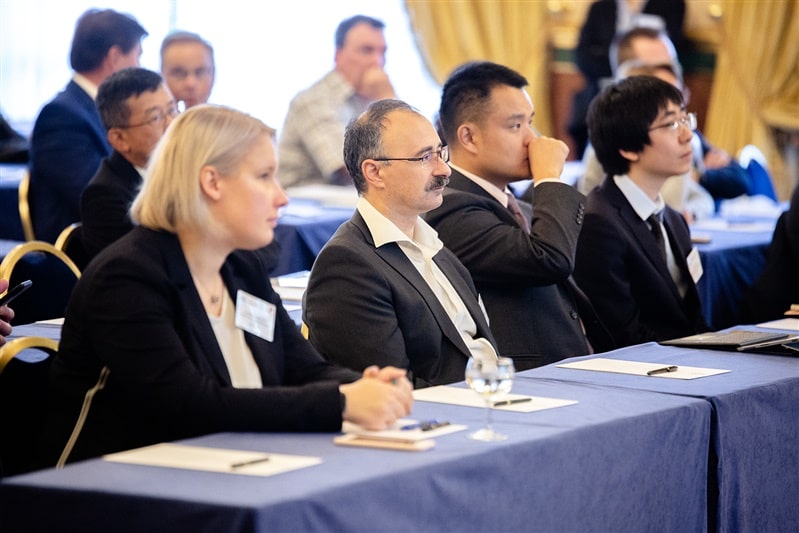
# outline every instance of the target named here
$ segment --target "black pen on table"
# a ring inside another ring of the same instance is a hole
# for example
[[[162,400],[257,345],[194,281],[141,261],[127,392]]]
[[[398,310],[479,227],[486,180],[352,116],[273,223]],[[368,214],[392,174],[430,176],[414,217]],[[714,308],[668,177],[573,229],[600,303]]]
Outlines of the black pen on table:
[[[248,466],[268,462],[270,459],[269,455],[264,457],[262,457],[246,461],[238,462],[230,464],[230,469],[236,469]]]
[[[678,367],[675,365],[668,366],[651,370],[646,373],[647,376],[651,376],[666,373],[674,372],[678,370]]]
[[[528,397],[521,398],[506,400],[501,400],[493,403],[493,407],[496,407],[521,403],[526,403],[524,402],[532,401],[532,398]]]

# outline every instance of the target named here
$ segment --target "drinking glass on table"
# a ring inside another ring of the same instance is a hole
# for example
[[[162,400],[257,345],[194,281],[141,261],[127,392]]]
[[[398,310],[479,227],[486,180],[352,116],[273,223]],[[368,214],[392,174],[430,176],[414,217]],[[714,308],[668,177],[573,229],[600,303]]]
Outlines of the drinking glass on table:
[[[507,436],[494,431],[492,427],[492,410],[494,403],[511,391],[515,370],[512,358],[499,357],[495,360],[484,360],[471,357],[467,363],[465,374],[465,380],[469,387],[483,398],[486,403],[487,413],[485,427],[469,435],[470,439],[485,441],[499,441],[506,440]]]

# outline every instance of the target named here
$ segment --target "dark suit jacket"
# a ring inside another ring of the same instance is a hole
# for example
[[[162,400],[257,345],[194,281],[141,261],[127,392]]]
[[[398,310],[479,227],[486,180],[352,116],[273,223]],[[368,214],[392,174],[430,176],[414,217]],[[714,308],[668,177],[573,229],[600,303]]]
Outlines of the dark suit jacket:
[[[129,215],[129,209],[137,193],[142,181],[141,176],[134,166],[118,152],[114,151],[109,157],[102,162],[99,169],[83,191],[80,202],[82,229],[81,235],[83,246],[88,258],[91,259],[107,246],[121,237],[134,227]]]
[[[608,350],[614,347],[598,320],[589,302],[571,279],[574,262],[574,252],[583,221],[585,197],[574,188],[555,183],[543,183],[536,187],[532,205],[520,201],[520,206],[532,220],[530,235],[524,232],[508,209],[478,185],[454,169],[441,206],[424,217],[438,232],[445,245],[456,254],[469,271],[484,302],[493,332],[503,355],[513,357],[518,369],[537,367],[569,357],[590,353],[580,323],[581,316],[589,332],[597,333],[590,339],[596,350]]]
[[[680,296],[646,222],[640,219],[612,178],[608,177],[588,195],[584,226],[578,241],[574,276],[578,284],[585,292],[616,341],[622,346],[669,339],[707,331],[696,287],[689,274],[686,259],[692,248],[689,230],[684,218],[672,208],[665,207],[664,222],[674,256],[683,277],[688,283],[688,289],[684,298]]]
[[[369,229],[357,210],[352,218],[341,226],[321,251],[313,266],[305,295],[304,320],[309,329],[311,342],[329,359],[359,371],[370,365],[391,365],[410,370],[415,387],[456,382],[464,379],[465,366],[470,354],[457,329],[426,282],[395,242],[376,248]],[[477,297],[477,293],[468,272],[452,253],[444,247],[433,259],[450,281],[463,300],[477,326],[477,336],[485,338],[497,349]]]
[[[31,212],[36,239],[54,242],[61,230],[80,219],[80,194],[97,170],[102,160],[112,152],[107,136],[94,102],[90,96],[71,80],[64,90],[42,108],[36,120],[32,135],[30,173],[31,177],[30,194]]]
[[[222,354],[175,235],[138,227],[108,247],[88,266],[75,289],[66,313],[59,352],[51,366],[51,410],[43,444],[44,465],[54,465],[72,430],[87,391],[96,384],[103,366],[111,370],[105,387],[94,396],[87,420],[69,460],[73,460],[145,445],[221,431],[338,431],[342,425],[342,405],[337,383],[357,380],[361,375],[326,362],[301,335],[271,287],[262,254],[242,251],[229,255],[221,272],[234,303],[239,289],[278,306],[273,343],[245,332],[245,338],[260,371],[263,389],[233,389]]]
[[[789,209],[779,217],[766,258],[766,263],[760,276],[746,293],[743,299],[743,315],[747,322],[756,323],[781,318],[791,304],[799,304],[799,185],[794,190]]]

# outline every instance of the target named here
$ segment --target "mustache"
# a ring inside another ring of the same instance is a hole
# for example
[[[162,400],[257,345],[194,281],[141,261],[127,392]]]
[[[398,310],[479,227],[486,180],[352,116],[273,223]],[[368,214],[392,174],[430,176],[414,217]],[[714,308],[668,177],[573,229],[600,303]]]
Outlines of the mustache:
[[[430,191],[436,188],[446,187],[450,181],[450,178],[446,176],[435,176],[433,180],[426,186],[426,191]]]

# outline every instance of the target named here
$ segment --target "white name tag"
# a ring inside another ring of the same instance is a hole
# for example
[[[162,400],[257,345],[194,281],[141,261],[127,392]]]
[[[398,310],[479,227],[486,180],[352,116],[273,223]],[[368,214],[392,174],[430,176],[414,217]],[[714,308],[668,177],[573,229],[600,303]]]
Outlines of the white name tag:
[[[270,342],[274,341],[274,333],[276,317],[276,306],[271,303],[238,289],[237,294],[235,321],[236,327]]]
[[[693,247],[691,251],[687,257],[687,265],[692,278],[695,285],[700,280],[703,274],[703,267],[702,267],[700,255],[697,248]]]

